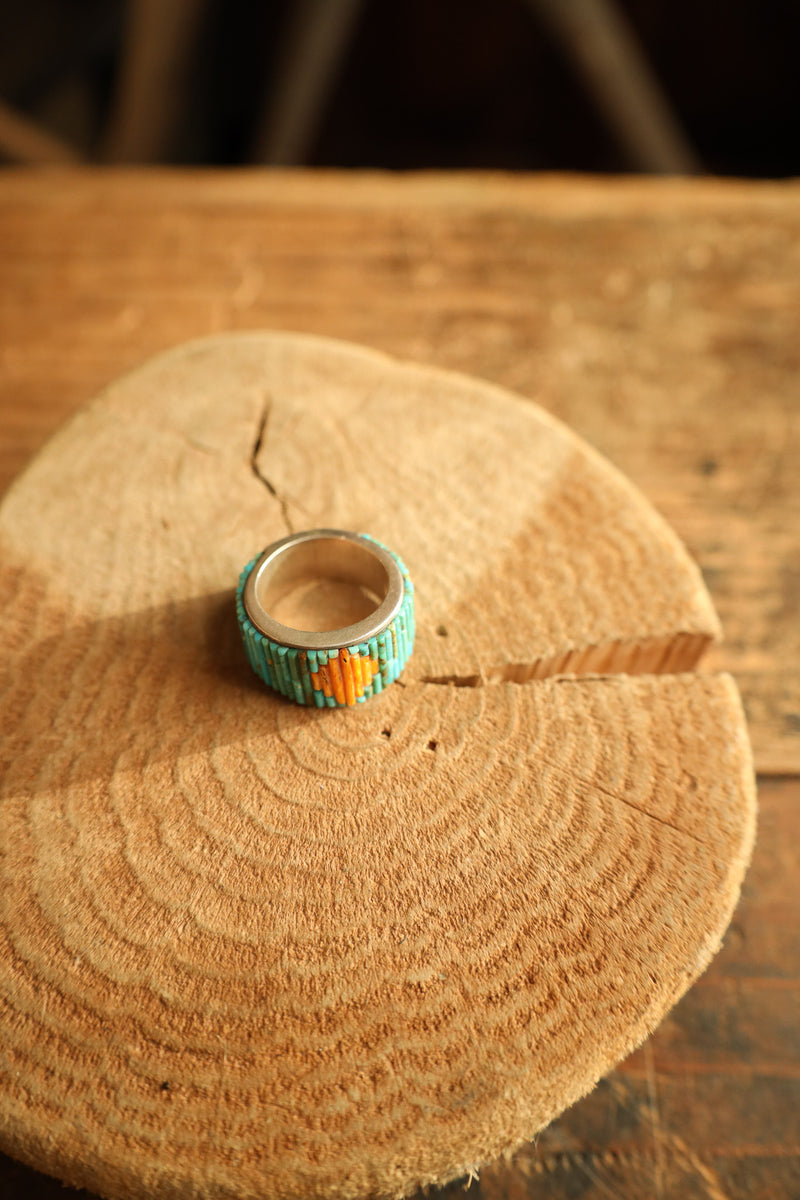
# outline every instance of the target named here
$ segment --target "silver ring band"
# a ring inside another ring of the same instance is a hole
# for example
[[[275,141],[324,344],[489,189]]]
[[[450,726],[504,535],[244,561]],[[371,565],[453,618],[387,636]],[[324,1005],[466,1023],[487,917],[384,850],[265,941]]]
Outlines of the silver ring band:
[[[397,559],[381,545],[359,534],[339,530],[319,529],[290,535],[268,547],[257,560],[247,579],[243,595],[245,610],[255,627],[277,644],[304,650],[328,650],[365,642],[381,633],[400,611],[404,597],[404,580]],[[284,590],[309,577],[336,579],[366,588],[381,600],[372,614],[356,623],[336,629],[317,632],[300,630],[278,622],[268,610],[269,594]]]

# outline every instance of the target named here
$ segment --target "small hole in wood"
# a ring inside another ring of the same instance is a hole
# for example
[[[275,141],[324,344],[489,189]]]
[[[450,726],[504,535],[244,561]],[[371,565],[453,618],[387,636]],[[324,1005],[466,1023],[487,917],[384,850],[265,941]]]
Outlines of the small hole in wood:
[[[441,637],[448,637],[448,632],[447,627],[441,624],[436,628],[436,634]]]
[[[388,739],[391,738],[391,729],[387,727],[381,730],[382,736]]]
[[[427,749],[431,751],[435,751],[437,749],[438,743],[436,739],[430,739],[427,744]]]
[[[170,1087],[169,1082],[165,1081],[161,1083],[160,1088],[162,1092],[168,1092]]]

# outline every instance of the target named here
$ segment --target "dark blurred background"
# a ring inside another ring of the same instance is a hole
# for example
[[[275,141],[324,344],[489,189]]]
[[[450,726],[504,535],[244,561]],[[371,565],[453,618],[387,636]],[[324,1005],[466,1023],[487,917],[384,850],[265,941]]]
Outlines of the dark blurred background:
[[[409,0],[397,5],[375,0],[0,0],[0,162],[32,162],[73,157],[87,161],[195,164],[291,163],[338,167],[563,169],[604,172],[638,170],[772,177],[800,174],[800,5],[794,0]]]

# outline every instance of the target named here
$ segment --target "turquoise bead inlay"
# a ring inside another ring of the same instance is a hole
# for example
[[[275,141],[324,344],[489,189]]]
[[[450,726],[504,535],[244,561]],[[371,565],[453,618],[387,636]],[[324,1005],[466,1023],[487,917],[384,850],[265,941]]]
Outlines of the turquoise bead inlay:
[[[405,565],[393,552],[389,551],[403,576],[404,592],[401,608],[385,630],[365,643],[334,650],[301,650],[281,645],[271,640],[255,627],[246,612],[243,599],[246,582],[260,555],[251,560],[241,574],[236,594],[237,618],[248,660],[253,671],[267,686],[301,705],[323,707],[351,706],[379,693],[400,675],[412,653],[415,633],[414,588]],[[369,537],[377,546],[383,544]]]

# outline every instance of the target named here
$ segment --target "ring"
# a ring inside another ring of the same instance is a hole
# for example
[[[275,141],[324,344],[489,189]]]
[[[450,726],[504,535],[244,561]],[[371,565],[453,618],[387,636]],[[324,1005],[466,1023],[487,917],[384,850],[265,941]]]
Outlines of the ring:
[[[300,704],[321,707],[353,706],[382,691],[399,676],[412,652],[415,632],[414,589],[404,562],[384,545],[367,535],[332,529],[319,529],[292,534],[272,544],[243,568],[236,594],[237,618],[252,671],[269,687]]]

